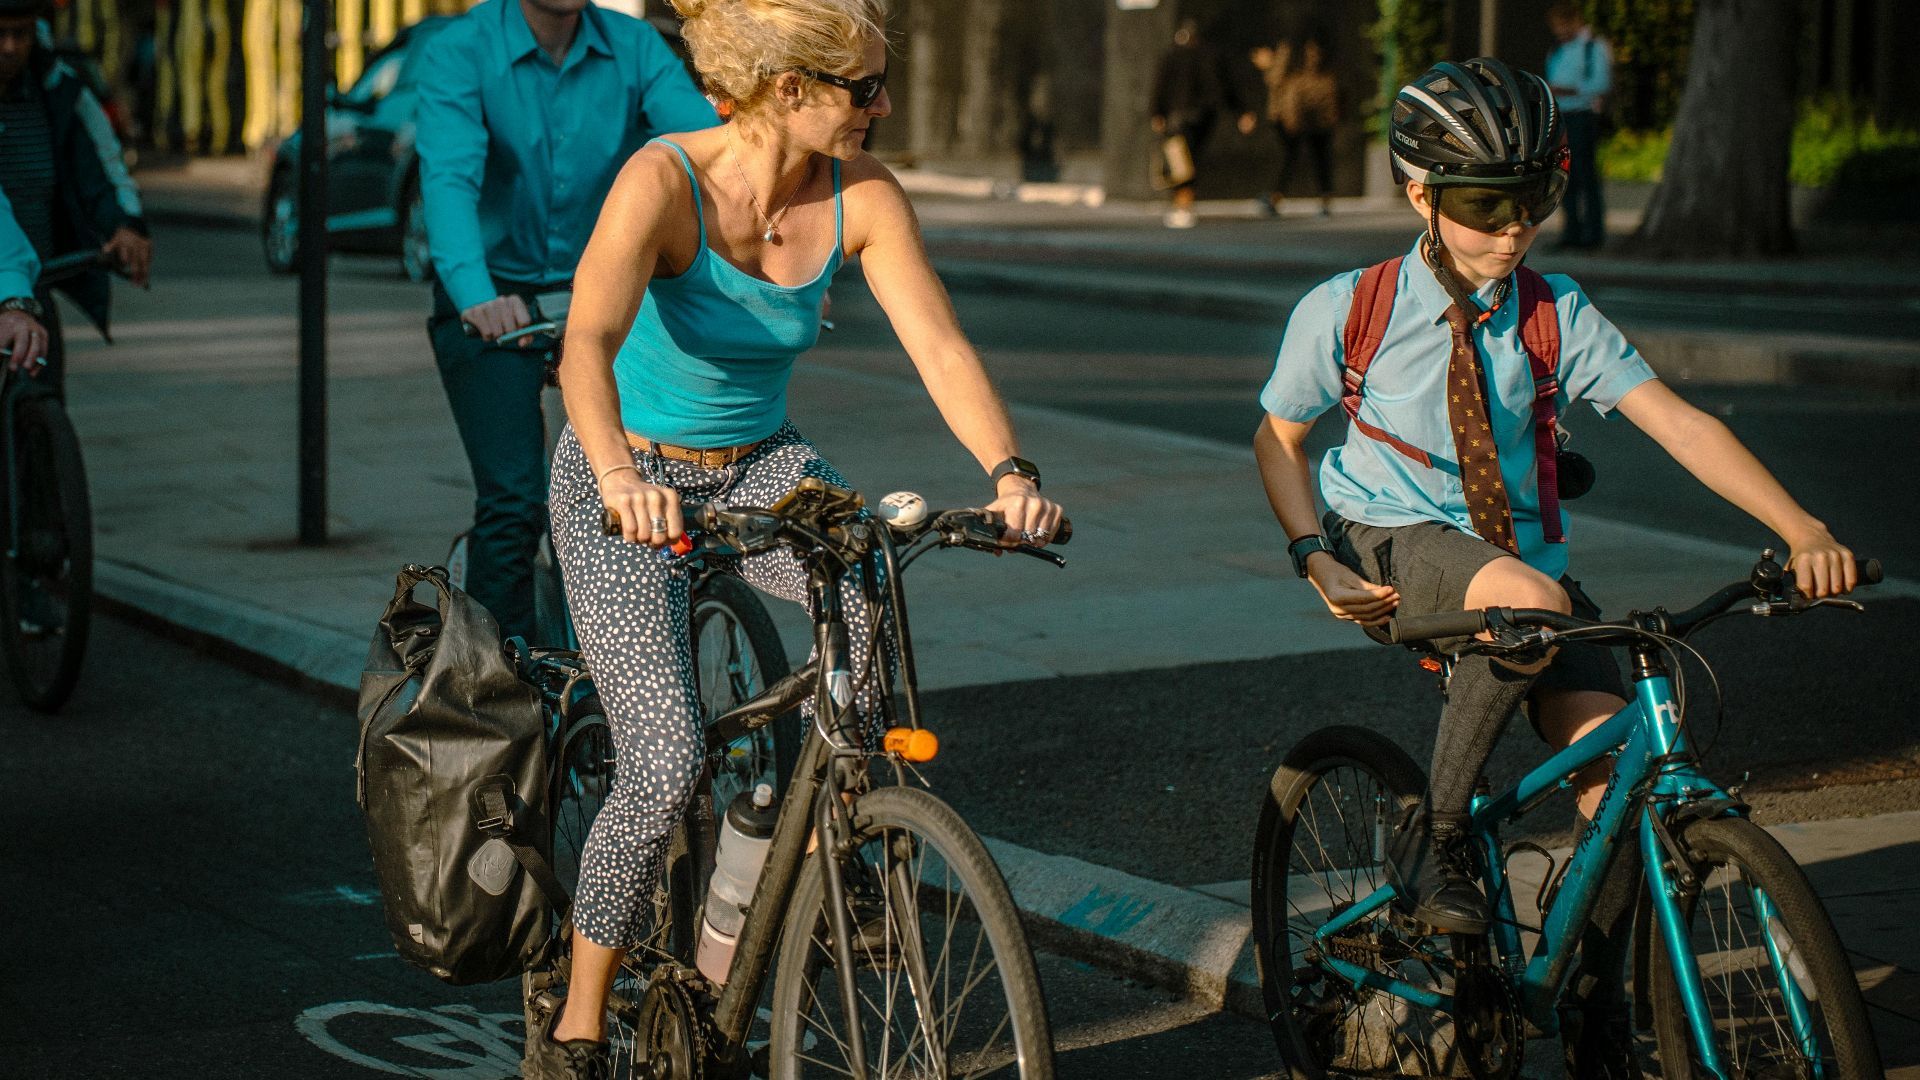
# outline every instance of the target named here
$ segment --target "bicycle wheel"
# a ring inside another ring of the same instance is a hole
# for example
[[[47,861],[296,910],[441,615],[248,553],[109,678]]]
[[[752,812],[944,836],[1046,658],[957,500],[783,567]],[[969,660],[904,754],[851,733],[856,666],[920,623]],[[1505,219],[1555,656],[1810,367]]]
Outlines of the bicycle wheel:
[[[13,508],[17,522],[6,522],[9,538],[17,525],[18,547],[10,557],[0,555],[0,643],[4,643],[7,669],[25,705],[50,713],[65,703],[78,678],[90,627],[93,557],[90,503],[78,439],[58,400],[46,392],[28,392],[15,399],[12,456],[17,476],[19,501]]]
[[[841,862],[856,939],[852,944],[860,1046],[870,1076],[971,1078],[983,1076],[1041,1078],[1053,1076],[1052,1041],[1037,972],[1011,896],[984,846],[953,809],[922,790],[890,786],[860,796],[853,810],[857,827],[854,853]],[[823,848],[808,859],[795,887],[776,962],[770,1046],[770,1080],[852,1075],[853,1046],[831,936]]]
[[[1263,995],[1279,1052],[1293,1080],[1322,1080],[1330,1074],[1376,1076],[1466,1075],[1465,1065],[1453,1051],[1452,1022],[1445,1012],[1427,1010],[1372,989],[1358,989],[1312,960],[1319,952],[1314,931],[1385,884],[1386,839],[1405,810],[1419,801],[1425,788],[1423,772],[1397,745],[1368,729],[1339,725],[1316,731],[1296,745],[1273,776],[1257,826],[1251,883],[1255,953]],[[1445,938],[1413,936],[1384,908],[1331,940],[1333,956],[1398,979],[1450,993],[1453,943]]]
[[[752,588],[730,574],[714,573],[701,580],[694,593],[690,620],[696,676],[704,717],[710,721],[749,699],[791,671],[781,639],[766,608]],[[712,790],[715,819],[724,814],[736,795],[764,782],[783,792],[786,778],[791,774],[801,741],[799,715],[790,714],[736,741],[714,771]]]
[[[1722,817],[1689,825],[1681,837],[1700,885],[1680,898],[1723,1066],[1734,1080],[1876,1077],[1884,1075],[1861,992],[1838,936],[1803,871],[1773,837],[1748,820]],[[1710,1075],[1700,1064],[1663,934],[1653,931],[1653,1016],[1663,1077],[1682,1079]],[[1807,1008],[1797,1025],[1784,991],[1790,982]]]

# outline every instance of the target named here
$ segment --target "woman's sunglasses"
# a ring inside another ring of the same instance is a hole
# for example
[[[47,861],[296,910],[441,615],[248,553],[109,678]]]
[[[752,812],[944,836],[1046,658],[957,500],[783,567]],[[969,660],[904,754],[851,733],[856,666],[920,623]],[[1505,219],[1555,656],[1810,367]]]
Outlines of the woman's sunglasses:
[[[885,71],[855,79],[809,69],[797,69],[801,73],[822,82],[845,89],[849,92],[852,105],[858,108],[866,108],[874,102],[884,88],[886,80]]]

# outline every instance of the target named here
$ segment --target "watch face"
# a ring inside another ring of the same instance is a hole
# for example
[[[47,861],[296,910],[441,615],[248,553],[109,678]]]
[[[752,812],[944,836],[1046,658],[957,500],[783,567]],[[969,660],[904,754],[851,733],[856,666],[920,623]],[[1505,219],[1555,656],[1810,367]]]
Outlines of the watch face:
[[[1036,465],[1027,459],[1015,455],[1010,460],[1017,470],[1033,477],[1038,477],[1039,471]]]

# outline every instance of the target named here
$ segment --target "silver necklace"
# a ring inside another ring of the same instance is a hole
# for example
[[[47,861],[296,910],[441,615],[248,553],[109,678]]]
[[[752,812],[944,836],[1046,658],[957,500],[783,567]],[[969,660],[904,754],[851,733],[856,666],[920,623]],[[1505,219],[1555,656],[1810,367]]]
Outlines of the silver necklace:
[[[756,213],[765,226],[762,236],[763,242],[770,243],[776,238],[778,222],[784,218],[801,185],[797,185],[786,202],[774,216],[769,217],[759,203],[756,195],[741,166],[734,144],[731,128],[728,132],[728,146],[730,159]]]

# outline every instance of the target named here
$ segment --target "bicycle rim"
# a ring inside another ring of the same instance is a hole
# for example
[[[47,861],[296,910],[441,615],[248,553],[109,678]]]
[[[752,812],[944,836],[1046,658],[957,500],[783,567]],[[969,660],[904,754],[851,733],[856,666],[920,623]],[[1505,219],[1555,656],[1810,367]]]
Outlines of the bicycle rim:
[[[90,502],[77,438],[58,401],[45,393],[20,396],[15,406],[13,459],[19,472],[19,502],[11,508],[17,517],[18,546],[0,558],[0,640],[4,640],[7,669],[24,703],[39,711],[55,711],[66,701],[78,679],[90,629],[93,555]],[[16,535],[12,523],[7,524],[6,538]]]
[[[1335,728],[1313,733],[1292,752],[1273,780],[1256,837],[1253,886],[1256,957],[1276,1043],[1292,1077],[1465,1075],[1465,1066],[1453,1049],[1453,1024],[1446,1012],[1425,1009],[1380,991],[1357,988],[1313,959],[1322,952],[1378,973],[1450,995],[1454,944],[1450,938],[1414,935],[1385,907],[1321,945],[1313,939],[1318,929],[1386,884],[1385,851],[1394,823],[1423,787],[1419,770],[1398,748],[1362,728]]]
[[[1770,835],[1746,820],[1722,819],[1696,823],[1684,833],[1701,886],[1681,901],[1689,923],[1691,944],[1722,1065],[1735,1080],[1802,1080],[1881,1075],[1880,1063],[1858,984],[1831,922],[1801,870]],[[1655,932],[1655,1025],[1664,1076],[1681,1078],[1710,1075],[1700,1066],[1663,937]],[[1805,1009],[1797,1023],[1789,988]]]
[[[1051,1037],[1034,962],[1005,883],[979,840],[947,805],[918,789],[884,788],[862,796],[856,805],[855,852],[842,862],[853,934],[855,1010],[862,1036],[857,1043],[870,1077],[879,1078],[1052,1077]],[[827,889],[822,855],[815,853],[797,884],[780,948],[772,1010],[770,1076],[775,1080],[852,1076],[855,1050],[826,904]]]

